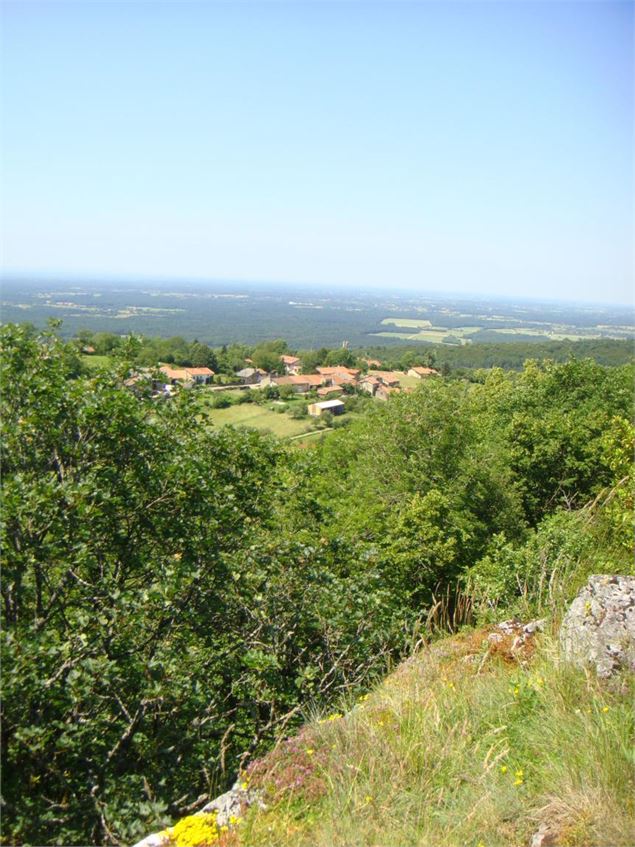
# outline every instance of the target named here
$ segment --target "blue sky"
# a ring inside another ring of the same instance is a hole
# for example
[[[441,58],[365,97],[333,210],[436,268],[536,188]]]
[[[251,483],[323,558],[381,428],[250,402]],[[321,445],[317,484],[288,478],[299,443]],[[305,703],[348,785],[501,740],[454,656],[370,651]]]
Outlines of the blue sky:
[[[3,0],[2,258],[5,272],[254,280],[628,302],[633,289],[633,3],[610,2],[259,2],[39,2]]]

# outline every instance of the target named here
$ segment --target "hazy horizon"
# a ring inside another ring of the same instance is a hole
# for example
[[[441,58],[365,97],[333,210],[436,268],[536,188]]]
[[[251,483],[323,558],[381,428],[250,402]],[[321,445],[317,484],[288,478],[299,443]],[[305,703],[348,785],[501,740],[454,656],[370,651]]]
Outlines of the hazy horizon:
[[[497,294],[485,291],[425,289],[396,285],[336,283],[300,282],[275,280],[165,277],[150,275],[137,275],[101,276],[97,274],[67,273],[52,274],[46,273],[39,274],[14,272],[0,275],[0,291],[2,282],[41,285],[64,285],[68,283],[80,288],[98,286],[106,289],[119,287],[124,289],[138,286],[186,288],[190,286],[195,287],[225,288],[238,290],[264,292],[268,291],[303,292],[332,296],[370,293],[374,295],[408,297],[473,301],[520,303],[590,307],[606,307],[633,311],[633,300],[625,302],[560,298],[525,294]]]

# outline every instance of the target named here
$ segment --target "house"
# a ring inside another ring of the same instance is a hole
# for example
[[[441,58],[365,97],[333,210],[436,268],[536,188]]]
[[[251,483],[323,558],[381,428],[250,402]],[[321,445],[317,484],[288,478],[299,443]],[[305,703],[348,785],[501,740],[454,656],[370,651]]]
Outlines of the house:
[[[368,375],[373,376],[385,385],[393,387],[399,386],[400,380],[403,376],[403,374],[399,372],[383,371],[374,371]]]
[[[327,367],[316,367],[317,372],[323,376],[330,377],[337,375],[348,375],[354,379],[358,377],[360,373],[359,369],[350,368],[343,366],[331,366]]]
[[[195,384],[211,384],[215,372],[207,367],[186,367],[185,371],[191,381]]]
[[[280,387],[287,385],[291,385],[296,393],[305,393],[320,386],[324,383],[324,378],[317,374],[304,375],[274,376],[270,378],[269,384],[276,385]]]
[[[94,347],[90,345],[87,345],[82,347],[81,352],[84,354],[91,355],[96,353],[96,351]]]
[[[412,367],[407,371],[407,375],[413,377],[421,379],[426,378],[432,376],[438,376],[439,372],[435,369],[427,367]]]
[[[317,393],[320,398],[324,398],[330,395],[335,394],[341,394],[341,387],[334,385],[329,386],[323,386],[317,389]]]
[[[308,412],[310,416],[319,417],[324,413],[329,412],[334,415],[342,414],[345,410],[345,406],[342,400],[335,399],[310,404],[308,407]]]
[[[251,385],[260,383],[267,374],[266,371],[259,368],[249,367],[238,371],[236,375],[241,383],[245,385]]]
[[[332,385],[337,386],[352,385],[356,383],[357,378],[347,373],[337,373],[326,378],[328,382]]]
[[[283,355],[280,357],[283,364],[286,375],[298,375],[301,369],[301,361],[298,357],[287,355]]]
[[[389,386],[385,384],[380,383],[376,389],[374,396],[378,399],[382,401],[387,401],[391,395],[398,393],[402,390],[396,386]]]
[[[363,361],[367,364],[369,368],[381,368],[382,364],[379,360],[373,359],[363,359]]]
[[[187,372],[184,368],[173,368],[168,365],[161,365],[159,371],[165,376],[166,384],[173,385],[180,383],[191,381]]]
[[[375,376],[369,375],[364,377],[359,381],[358,386],[361,390],[373,396],[381,383]]]

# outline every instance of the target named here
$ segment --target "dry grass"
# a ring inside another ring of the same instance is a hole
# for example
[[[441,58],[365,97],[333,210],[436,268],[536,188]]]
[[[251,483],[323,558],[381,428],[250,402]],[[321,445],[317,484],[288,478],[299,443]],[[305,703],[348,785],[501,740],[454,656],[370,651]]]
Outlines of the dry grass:
[[[350,705],[344,717],[309,722],[298,736],[281,744],[271,755],[251,768],[252,784],[263,788],[269,805],[267,811],[253,811],[241,829],[241,845],[315,845],[321,847],[432,845],[506,847],[526,845],[542,821],[550,825],[560,845],[605,845],[631,847],[635,843],[631,689],[618,690],[561,664],[554,642],[546,635],[539,645],[512,651],[510,639],[491,646],[485,630],[473,630],[439,641],[415,654],[365,700]]]

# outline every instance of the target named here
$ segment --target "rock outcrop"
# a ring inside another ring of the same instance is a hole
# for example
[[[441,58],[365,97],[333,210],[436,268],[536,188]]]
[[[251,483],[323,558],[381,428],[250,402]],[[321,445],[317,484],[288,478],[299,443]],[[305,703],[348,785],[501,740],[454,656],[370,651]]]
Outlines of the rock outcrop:
[[[251,805],[257,804],[264,808],[258,792],[248,788],[244,783],[236,782],[230,790],[207,803],[195,816],[216,813],[216,826],[221,827],[231,828]],[[168,847],[173,843],[168,829],[161,832],[151,834],[135,844],[133,847]]]
[[[635,671],[635,577],[626,576],[595,575],[590,577],[587,584],[580,592],[569,608],[562,624],[560,635],[561,646],[565,657],[579,666],[594,667],[599,677],[608,678],[620,669],[625,668]]]

